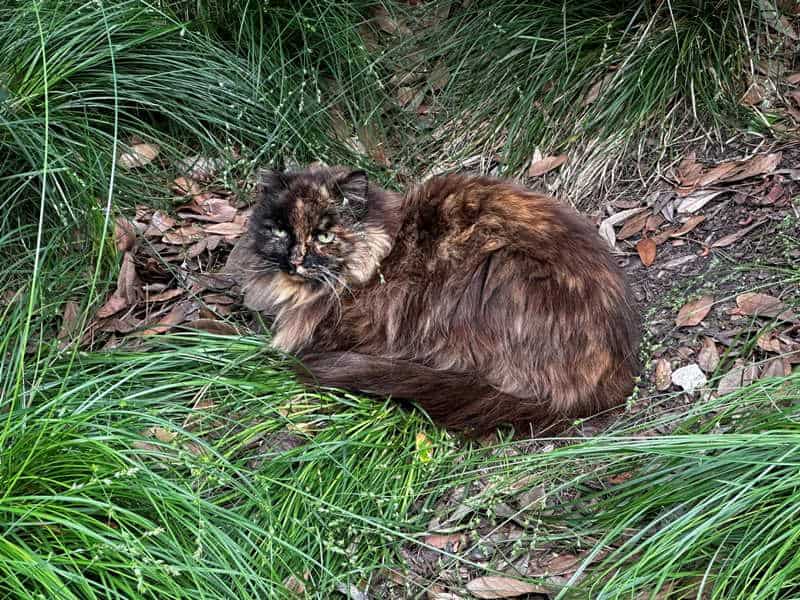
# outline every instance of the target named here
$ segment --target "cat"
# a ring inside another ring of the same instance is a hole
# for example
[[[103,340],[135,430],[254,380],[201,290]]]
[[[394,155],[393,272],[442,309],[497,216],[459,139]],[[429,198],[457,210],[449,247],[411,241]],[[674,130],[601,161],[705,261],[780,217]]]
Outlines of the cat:
[[[244,304],[273,318],[273,346],[299,357],[301,378],[308,383],[418,402],[435,421],[452,429],[483,434],[505,423],[524,432],[596,413],[622,403],[635,386],[640,326],[624,276],[593,226],[571,208],[511,182],[495,178],[452,175],[433,177],[400,195],[373,184],[364,171],[318,166],[295,172],[268,171],[263,174],[249,228],[231,260],[243,278]]]

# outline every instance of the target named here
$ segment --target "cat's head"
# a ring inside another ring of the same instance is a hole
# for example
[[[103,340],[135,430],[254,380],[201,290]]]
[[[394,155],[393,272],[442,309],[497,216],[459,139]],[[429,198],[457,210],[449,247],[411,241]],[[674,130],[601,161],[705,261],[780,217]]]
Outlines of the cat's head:
[[[334,288],[363,284],[374,276],[381,261],[390,250],[391,240],[382,224],[380,211],[384,209],[384,191],[371,185],[364,171],[335,167],[317,167],[297,172],[265,171],[261,177],[256,208],[250,222],[253,250],[260,263],[257,268],[263,273],[283,272],[299,282]]]

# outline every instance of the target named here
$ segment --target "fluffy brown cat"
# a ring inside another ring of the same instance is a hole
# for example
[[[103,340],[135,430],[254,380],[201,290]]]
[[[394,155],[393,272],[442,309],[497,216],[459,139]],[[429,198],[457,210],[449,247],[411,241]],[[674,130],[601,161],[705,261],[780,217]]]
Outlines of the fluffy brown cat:
[[[512,183],[492,178],[453,175],[431,178],[402,196],[373,186],[363,171],[318,167],[295,173],[266,172],[249,231],[233,262],[244,278],[245,305],[273,317],[273,346],[299,356],[306,379],[316,384],[417,401],[435,421],[452,428],[483,432],[505,422],[523,431],[567,418],[587,416],[621,403],[634,386],[640,325],[622,274],[594,227],[570,208]]]

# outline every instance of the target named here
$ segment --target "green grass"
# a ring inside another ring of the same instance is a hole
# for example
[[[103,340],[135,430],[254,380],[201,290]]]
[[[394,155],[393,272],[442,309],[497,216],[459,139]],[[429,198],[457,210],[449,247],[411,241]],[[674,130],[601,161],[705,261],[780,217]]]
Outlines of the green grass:
[[[432,63],[441,60],[449,73],[449,80],[435,107],[439,111],[438,128],[427,150],[442,161],[475,154],[498,155],[506,173],[517,173],[540,147],[543,152],[569,152],[574,159],[593,147],[615,159],[632,150],[659,158],[670,141],[686,134],[687,128],[705,127],[711,134],[747,120],[746,109],[738,103],[748,84],[749,63],[760,58],[756,34],[764,28],[757,3],[719,0],[657,3],[603,2],[519,2],[512,0],[494,0],[452,9],[454,16],[444,22],[441,29],[429,29],[425,58]],[[654,138],[642,148],[638,140]]]
[[[390,178],[345,139],[365,129],[382,135],[397,116],[387,81],[396,56],[366,47],[357,33],[369,25],[370,3],[131,0],[87,4],[69,0],[13,0],[0,7],[0,491],[0,598],[291,598],[291,578],[304,581],[308,597],[331,598],[338,586],[375,587],[387,569],[404,571],[404,548],[421,549],[430,520],[462,514],[447,525],[470,534],[506,524],[510,505],[522,532],[520,540],[499,547],[506,557],[541,548],[608,550],[564,591],[564,597],[629,598],[672,584],[677,594],[723,598],[791,597],[798,584],[796,525],[799,375],[755,384],[731,397],[698,403],[684,413],[661,418],[679,426],[670,436],[645,436],[657,423],[621,425],[616,433],[538,453],[509,440],[488,448],[458,440],[431,425],[421,413],[351,395],[310,393],[295,382],[283,360],[268,351],[265,338],[181,334],[149,340],[138,349],[87,352],[56,339],[65,301],[79,302],[84,325],[110,285],[118,260],[112,241],[113,216],[138,204],[168,205],[173,160],[197,153],[224,157],[223,183],[239,185],[261,163],[320,160],[359,164]],[[440,99],[444,123],[469,109],[475,121],[490,123],[461,148],[457,133],[446,138],[459,150],[503,143],[508,164],[522,164],[536,145],[557,147],[596,135],[641,133],[648,120],[692,103],[704,125],[740,113],[728,100],[737,93],[746,34],[760,26],[752,7],[731,3],[671,4],[673,21],[660,10],[635,14],[624,4],[526,5],[492,1],[452,15],[426,54],[446,62],[452,78]],[[142,169],[124,171],[115,158],[133,138],[160,145],[159,158]],[[588,110],[556,99],[582,93],[624,54],[628,62]],[[442,572],[463,567],[474,575],[494,572],[496,560],[483,567],[470,558],[439,552]],[[516,505],[518,492],[538,486],[546,491],[544,510]],[[469,509],[439,501],[459,488]],[[408,588],[421,596],[427,583],[408,578]],[[629,471],[633,476],[614,486],[607,479]],[[502,14],[504,31],[485,26]],[[532,111],[530,103],[540,98],[549,111]],[[347,134],[331,118],[333,112],[343,115]]]

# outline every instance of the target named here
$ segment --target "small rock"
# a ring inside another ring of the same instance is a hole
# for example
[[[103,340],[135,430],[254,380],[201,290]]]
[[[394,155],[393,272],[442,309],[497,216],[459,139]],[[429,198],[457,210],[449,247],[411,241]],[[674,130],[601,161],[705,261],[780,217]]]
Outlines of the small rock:
[[[679,368],[673,372],[671,378],[673,384],[681,388],[688,394],[693,394],[696,389],[703,386],[707,383],[707,379],[697,363],[690,363],[692,364]]]

